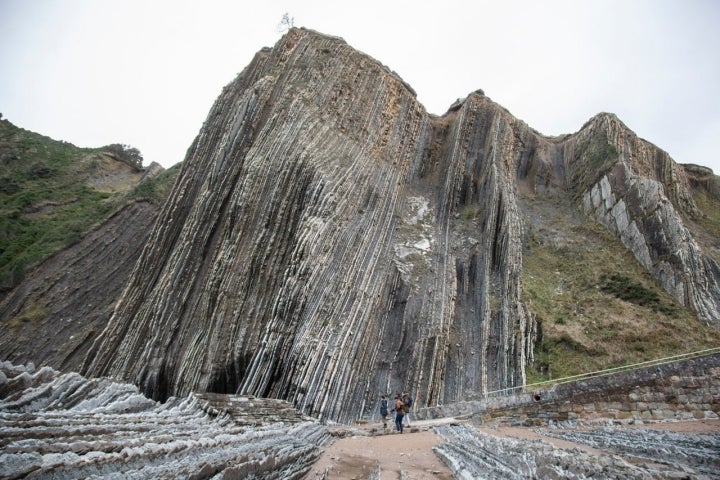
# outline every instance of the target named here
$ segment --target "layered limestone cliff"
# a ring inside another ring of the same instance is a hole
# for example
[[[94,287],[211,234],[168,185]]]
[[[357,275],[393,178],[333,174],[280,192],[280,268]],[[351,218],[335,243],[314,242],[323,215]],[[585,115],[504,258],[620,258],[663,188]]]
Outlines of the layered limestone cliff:
[[[716,261],[703,251],[685,223],[705,215],[694,202],[689,182],[701,182],[709,195],[719,198],[717,177],[708,168],[677,165],[665,151],[638,137],[613,114],[602,113],[591,119],[575,134],[557,138],[546,138],[536,135],[529,139],[523,139],[518,146],[518,181],[520,186],[547,195],[559,191],[569,192],[587,214],[603,225],[625,245],[660,284],[681,305],[695,311],[700,319],[720,327],[720,269]]]
[[[520,302],[524,221],[520,198],[525,190],[540,195],[572,192],[580,205],[618,235],[679,302],[694,307],[706,321],[720,323],[717,265],[695,245],[682,223],[682,215],[699,215],[681,170],[661,150],[635,137],[613,116],[599,115],[576,134],[560,138],[543,137],[478,91],[457,102],[442,118],[429,115],[406,84],[385,67],[338,39],[293,28],[271,49],[263,49],[218,98],[184,162],[179,178],[152,231],[109,323],[86,356],[84,373],[119,377],[136,383],[156,400],[197,391],[247,394],[288,399],[306,414],[343,421],[357,417],[374,407],[378,393],[411,390],[419,406],[453,402],[464,396],[524,384],[524,368],[531,359],[536,325],[527,305]]]
[[[218,99],[186,159],[177,182],[108,326],[87,357],[86,371],[94,375],[111,375],[133,380],[156,399],[201,389],[287,398],[308,414],[339,419],[355,418],[378,393],[410,388],[421,405],[452,401],[467,391],[484,391],[522,383],[526,352],[531,350],[532,321],[519,300],[522,226],[515,200],[511,116],[476,93],[443,119],[431,118],[399,78],[342,41],[303,30],[292,30],[271,50],[263,50]]]

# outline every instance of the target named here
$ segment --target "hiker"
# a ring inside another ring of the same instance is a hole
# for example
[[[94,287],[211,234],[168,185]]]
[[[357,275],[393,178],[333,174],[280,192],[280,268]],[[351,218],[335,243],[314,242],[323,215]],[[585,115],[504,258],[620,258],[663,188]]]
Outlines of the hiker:
[[[405,416],[407,424],[407,427],[410,427],[409,417],[409,413],[413,403],[413,399],[412,398],[406,390],[402,394],[402,399],[404,406]]]
[[[398,392],[395,396],[394,402],[395,406],[394,410],[396,414],[395,419],[396,431],[402,434],[403,432],[403,419],[405,412],[404,408],[404,404],[401,397]]]
[[[388,401],[385,395],[381,395],[380,410],[380,414],[382,418],[383,424],[383,428],[387,430],[387,425],[388,405]]]

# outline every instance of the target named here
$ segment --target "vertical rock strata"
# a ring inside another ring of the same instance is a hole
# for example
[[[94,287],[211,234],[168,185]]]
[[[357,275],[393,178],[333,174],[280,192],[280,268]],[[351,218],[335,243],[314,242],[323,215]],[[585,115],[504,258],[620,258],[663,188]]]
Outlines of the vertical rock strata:
[[[526,362],[531,358],[535,333],[533,317],[520,301],[523,224],[517,196],[520,187],[540,192],[580,184],[578,194],[602,222],[607,215],[595,197],[611,207],[631,189],[619,180],[618,167],[608,171],[613,152],[600,142],[586,129],[560,140],[542,137],[482,94],[474,92],[441,117],[429,116],[408,86],[385,67],[336,38],[293,28],[273,48],[260,51],[249,65],[220,95],[186,157],[182,170],[109,323],[88,354],[83,370],[88,374],[116,376],[136,383],[155,400],[196,391],[248,394],[288,399],[306,414],[344,421],[373,410],[378,394],[406,389],[414,393],[419,406],[453,402],[464,396],[522,384]],[[680,192],[671,192],[671,200],[694,204]],[[606,181],[614,188],[595,192]]]
[[[302,30],[292,30],[271,50],[265,48],[221,94],[188,154],[177,182],[109,324],[88,355],[84,371],[94,375],[111,375],[137,382],[145,392],[158,399],[193,391],[236,392],[290,399],[307,414],[346,420],[360,415],[380,393],[409,388],[423,405],[452,401],[468,390],[479,391],[522,383],[528,317],[519,302],[520,221],[514,199],[513,168],[499,142],[512,137],[507,114],[479,95],[472,95],[455,113],[439,119],[429,116],[406,85],[383,66],[337,39]],[[476,240],[469,244],[458,233],[458,227],[470,231]],[[470,218],[460,218],[464,208],[470,208]]]

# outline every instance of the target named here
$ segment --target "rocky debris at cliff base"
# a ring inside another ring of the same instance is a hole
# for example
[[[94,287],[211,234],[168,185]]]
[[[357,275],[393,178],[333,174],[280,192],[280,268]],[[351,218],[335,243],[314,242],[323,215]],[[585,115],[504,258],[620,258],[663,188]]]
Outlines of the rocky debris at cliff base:
[[[196,397],[173,398],[162,405],[143,396],[134,385],[117,383],[104,378],[89,380],[75,373],[63,374],[46,367],[36,371],[2,362],[0,366],[0,478],[55,478],[59,479],[90,478],[239,478],[292,479],[301,478],[320,455],[319,446],[331,441],[326,428],[313,422],[302,422],[293,425],[274,423],[252,428],[238,426],[229,415],[208,415]]]
[[[623,478],[664,479],[669,478],[694,478],[703,479],[720,478],[718,461],[720,434],[694,435],[658,430],[638,429],[616,426],[584,431],[570,426],[554,429],[543,429],[540,433],[574,442],[575,448],[560,448],[546,441],[529,438],[513,437],[477,429],[468,424],[439,426],[435,429],[445,442],[433,449],[450,468],[457,479],[495,478],[513,479],[536,478],[550,479]]]
[[[227,414],[231,416],[235,424],[241,426],[254,426],[280,422],[293,424],[305,421],[314,421],[315,419],[303,415],[295,409],[292,403],[278,399],[260,398],[249,395],[236,395],[212,393],[196,393],[192,395],[199,400],[202,410],[212,416]]]

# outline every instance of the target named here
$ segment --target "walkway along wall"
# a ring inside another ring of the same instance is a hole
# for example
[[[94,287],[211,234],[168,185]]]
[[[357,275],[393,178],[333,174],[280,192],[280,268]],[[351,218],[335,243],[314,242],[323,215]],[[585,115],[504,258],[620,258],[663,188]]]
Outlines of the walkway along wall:
[[[535,390],[499,397],[493,397],[418,410],[415,415],[420,419],[428,419],[453,416],[469,418],[478,423],[500,422],[515,425],[540,426],[552,421],[606,419],[613,419],[621,422],[700,419],[716,419],[720,413],[720,352],[709,355],[579,380],[555,384],[548,388]]]

